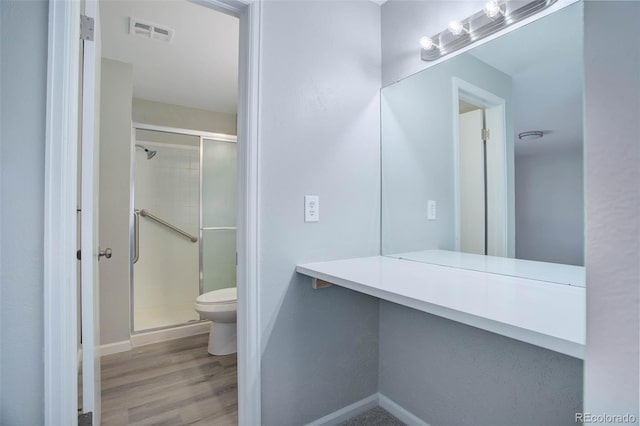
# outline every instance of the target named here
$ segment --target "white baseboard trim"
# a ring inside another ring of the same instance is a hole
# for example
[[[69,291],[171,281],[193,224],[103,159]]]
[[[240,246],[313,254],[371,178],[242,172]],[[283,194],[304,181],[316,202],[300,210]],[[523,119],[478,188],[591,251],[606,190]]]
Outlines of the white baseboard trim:
[[[306,426],[332,426],[337,425],[370,409],[378,406],[378,393],[372,395],[329,414],[312,422],[305,425]]]
[[[109,344],[106,344],[99,347],[100,357],[113,354],[124,352],[131,350],[131,342],[128,340],[126,341],[117,342]],[[78,348],[78,370],[80,373],[82,364],[82,348]]]
[[[374,407],[379,406],[401,421],[405,423],[409,426],[431,426],[384,395],[377,393],[340,409],[305,425],[306,426],[335,426],[360,414]]]
[[[201,334],[208,333],[210,329],[211,322],[207,321],[178,327],[132,335],[130,340],[132,348],[160,342]]]
[[[419,418],[384,395],[379,393],[378,394],[378,405],[385,410],[401,421],[405,423],[409,426],[428,426],[430,425]]]
[[[124,341],[116,342],[108,344],[102,345],[100,347],[100,357],[104,356],[118,353],[125,352],[131,350],[132,345],[130,340],[126,340]]]

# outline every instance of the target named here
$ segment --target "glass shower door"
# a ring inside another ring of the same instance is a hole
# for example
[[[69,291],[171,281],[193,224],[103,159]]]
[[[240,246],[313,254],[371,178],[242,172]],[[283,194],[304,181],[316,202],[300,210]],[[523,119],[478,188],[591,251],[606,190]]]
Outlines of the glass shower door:
[[[200,275],[201,293],[236,286],[236,215],[237,193],[237,143],[203,138],[201,145],[201,158],[202,164],[201,171],[201,212],[202,216],[200,233],[201,249]]]
[[[199,293],[199,245],[197,241],[200,215],[199,184],[200,180],[199,137],[159,131],[135,129],[133,200],[134,209],[138,217],[138,233],[139,257],[132,263],[132,329],[133,333],[171,327],[199,320],[193,305]]]

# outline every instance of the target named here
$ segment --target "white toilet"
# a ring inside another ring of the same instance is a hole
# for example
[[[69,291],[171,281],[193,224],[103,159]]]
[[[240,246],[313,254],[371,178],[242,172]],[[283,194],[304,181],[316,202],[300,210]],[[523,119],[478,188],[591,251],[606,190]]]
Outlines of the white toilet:
[[[227,355],[237,352],[237,330],[236,326],[237,316],[237,289],[234,287],[212,291],[201,295],[197,297],[195,305],[195,310],[203,317],[212,322],[211,324],[208,348],[208,352],[213,355]]]

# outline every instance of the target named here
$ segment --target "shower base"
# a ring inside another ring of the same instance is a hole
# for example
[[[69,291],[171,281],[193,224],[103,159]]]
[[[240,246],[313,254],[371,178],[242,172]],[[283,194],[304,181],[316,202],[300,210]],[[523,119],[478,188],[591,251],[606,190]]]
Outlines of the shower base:
[[[162,305],[146,308],[136,307],[134,310],[134,331],[139,332],[161,328],[183,325],[187,323],[200,320],[198,313],[194,311],[194,306],[192,302],[182,304]]]

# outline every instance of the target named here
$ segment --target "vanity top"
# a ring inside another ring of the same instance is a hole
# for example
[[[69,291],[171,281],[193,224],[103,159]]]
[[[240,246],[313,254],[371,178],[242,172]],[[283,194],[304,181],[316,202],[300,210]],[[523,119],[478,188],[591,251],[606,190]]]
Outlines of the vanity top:
[[[507,257],[500,257],[466,253],[457,251],[439,250],[423,250],[387,255],[395,258],[479,271],[525,278],[553,283],[585,287],[586,278],[585,267],[579,266],[526,260]]]
[[[297,272],[323,281],[449,319],[578,358],[584,358],[586,327],[586,292],[584,287],[562,285],[530,279],[424,263],[382,256],[359,258],[297,265]]]

